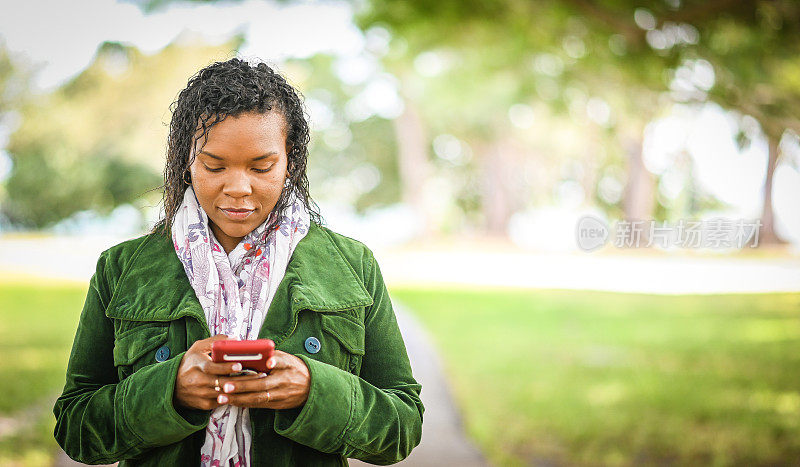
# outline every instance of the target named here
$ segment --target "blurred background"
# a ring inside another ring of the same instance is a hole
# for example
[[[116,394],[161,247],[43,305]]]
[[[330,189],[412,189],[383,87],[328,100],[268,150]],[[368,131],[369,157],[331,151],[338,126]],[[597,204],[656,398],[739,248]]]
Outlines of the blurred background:
[[[373,248],[394,299],[418,321],[442,360],[442,371],[464,435],[492,465],[791,464],[800,460],[800,57],[800,3],[793,0],[602,0],[282,1],[94,0],[75,2],[1,0],[0,25],[0,344],[0,376],[0,465],[50,465],[59,459],[51,407],[64,382],[64,370],[88,283],[101,250],[145,233],[159,217],[170,105],[191,75],[211,62],[237,56],[268,61],[303,93],[312,127],[309,167],[310,189],[329,227]],[[716,220],[756,222],[758,236],[742,247],[733,243],[692,247],[651,242],[649,226]],[[641,245],[618,246],[612,228],[604,246],[589,252],[577,242],[579,220],[588,214],[608,227],[624,222],[645,221]]]

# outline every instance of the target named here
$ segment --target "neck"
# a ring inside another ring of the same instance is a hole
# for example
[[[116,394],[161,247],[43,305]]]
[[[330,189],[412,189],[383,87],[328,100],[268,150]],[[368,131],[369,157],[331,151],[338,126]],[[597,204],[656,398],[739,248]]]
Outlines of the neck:
[[[212,222],[210,228],[218,241],[227,255],[240,243],[242,238],[231,237],[221,231],[217,225]]]

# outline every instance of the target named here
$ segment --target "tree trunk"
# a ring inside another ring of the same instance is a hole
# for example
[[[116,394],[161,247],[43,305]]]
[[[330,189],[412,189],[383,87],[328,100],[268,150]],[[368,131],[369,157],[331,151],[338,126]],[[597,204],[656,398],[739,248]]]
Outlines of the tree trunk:
[[[655,178],[645,167],[642,154],[643,144],[641,133],[638,138],[630,138],[625,141],[625,149],[628,159],[627,181],[623,196],[623,207],[625,220],[629,222],[645,221],[639,224],[640,231],[638,247],[646,245],[649,234],[649,222],[652,218],[655,199],[654,193],[655,187]],[[633,247],[637,246],[635,236],[628,242]]]
[[[772,202],[773,175],[777,165],[780,137],[775,137],[767,134],[768,142],[768,162],[764,187],[762,211],[760,220],[761,224],[758,241],[759,245],[774,245],[785,244],[786,242],[778,236],[774,229],[774,214]]]
[[[418,213],[421,218],[424,236],[437,229],[431,224],[432,218],[425,200],[426,183],[431,173],[431,167],[428,159],[427,140],[423,123],[412,101],[406,99],[403,113],[393,121],[397,139],[399,172],[401,181],[402,199]]]
[[[520,160],[520,150],[510,138],[499,138],[487,145],[482,145],[481,151],[482,204],[485,232],[493,236],[507,236],[507,228],[510,218],[522,205],[522,197],[527,193],[522,186],[523,177]]]
[[[586,134],[585,148],[584,156],[581,162],[583,169],[583,173],[580,182],[584,192],[584,199],[587,204],[593,205],[595,201],[595,195],[597,189],[600,167],[602,163],[601,152],[603,150],[599,126],[591,126]]]

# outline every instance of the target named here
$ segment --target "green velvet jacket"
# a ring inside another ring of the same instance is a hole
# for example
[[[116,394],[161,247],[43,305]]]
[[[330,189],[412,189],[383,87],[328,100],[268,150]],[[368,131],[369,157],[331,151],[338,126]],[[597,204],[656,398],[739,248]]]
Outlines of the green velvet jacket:
[[[313,223],[308,233],[297,245],[258,336],[274,340],[278,349],[302,358],[310,370],[310,393],[304,406],[287,410],[251,409],[253,465],[285,466],[292,465],[346,465],[348,456],[384,466],[402,460],[420,443],[424,408],[420,400],[421,385],[413,378],[408,356],[380,270],[370,250],[361,243]],[[203,311],[168,236],[161,231],[115,245],[100,255],[80,318],[68,364],[65,387],[54,405],[56,441],[72,459],[89,464],[120,462],[120,466],[198,466],[210,411],[173,407],[174,384],[182,355],[194,341],[210,336]],[[313,335],[322,345],[314,354],[308,353],[303,342]]]

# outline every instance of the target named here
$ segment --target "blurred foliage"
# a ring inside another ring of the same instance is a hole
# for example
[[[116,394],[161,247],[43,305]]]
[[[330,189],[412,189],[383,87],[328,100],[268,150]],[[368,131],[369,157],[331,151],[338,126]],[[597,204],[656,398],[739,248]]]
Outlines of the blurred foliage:
[[[28,92],[28,85],[32,71],[18,58],[12,55],[6,48],[4,44],[0,40],[0,118],[8,118],[7,114],[17,108],[24,102]]]
[[[433,203],[441,205],[431,218],[439,229],[461,230],[487,223],[503,234],[511,215],[529,208],[562,203],[565,190],[582,191],[581,206],[598,206],[613,218],[628,214],[629,198],[654,198],[643,203],[645,214],[660,220],[693,215],[721,205],[692,181],[691,162],[680,165],[684,189],[672,200],[660,195],[661,175],[648,173],[639,162],[645,125],[670,111],[674,103],[717,102],[727,109],[753,116],[773,141],[786,129],[799,129],[795,110],[800,102],[800,4],[788,0],[733,2],[727,0],[701,1],[546,0],[542,2],[391,0],[353,3],[367,48],[360,58],[380,65],[363,82],[351,83],[341,72],[350,65],[340,57],[321,55],[277,64],[311,101],[316,121],[309,163],[312,195],[363,211],[403,200],[422,210]],[[24,107],[22,125],[8,146],[16,162],[3,212],[14,221],[40,228],[82,209],[108,210],[118,203],[134,201],[159,183],[155,175],[162,171],[168,104],[190,75],[207,63],[233,54],[246,38],[238,36],[219,47],[194,46],[187,36],[150,57],[119,44],[104,44],[91,66],[57,91]],[[369,107],[371,83],[381,80],[393,83],[406,110],[400,117],[352,111],[354,106]],[[147,12],[167,7],[172,0],[130,0]],[[398,120],[426,134],[399,136]],[[414,165],[428,165],[417,172],[404,170]],[[739,135],[743,146],[752,132]],[[423,153],[421,158],[409,159],[408,153]],[[210,3],[214,0],[194,0],[188,3]],[[153,115],[161,116],[161,125],[154,123]],[[130,175],[112,181],[122,171]],[[419,189],[424,196],[408,196]],[[638,183],[639,191],[627,190]]]
[[[32,72],[28,64],[24,62],[18,57],[11,54],[0,40],[0,150],[1,152],[5,137],[15,128],[19,115],[19,110],[27,100],[29,93],[29,84]],[[0,182],[0,202],[1,204],[6,196],[5,186]],[[0,170],[0,181],[7,175]],[[2,152],[0,158],[6,157]]]
[[[16,224],[37,228],[45,227],[80,210],[93,209],[105,214],[119,204],[136,202],[142,198],[153,205],[161,195],[150,191],[161,185],[170,104],[192,74],[215,59],[227,58],[237,46],[239,38],[229,43],[218,46],[187,45],[179,41],[152,55],[144,55],[135,48],[115,43],[105,43],[99,49],[92,64],[76,77],[50,94],[41,96],[22,107],[20,127],[12,135],[8,146],[14,165],[11,177],[5,182],[8,194],[2,211]]]
[[[624,186],[629,175],[624,173],[631,147],[640,148],[644,125],[667,109],[670,102],[659,93],[663,85],[663,60],[635,49],[627,52],[631,69],[621,69],[617,55],[608,48],[609,39],[591,28],[587,21],[565,2],[438,2],[434,5],[424,2],[370,2],[358,17],[363,30],[387,29],[393,38],[384,60],[388,69],[400,75],[408,96],[417,100],[432,133],[452,133],[470,146],[475,157],[469,166],[480,174],[500,165],[517,167],[503,170],[503,183],[484,190],[482,204],[497,190],[507,191],[508,212],[530,205],[556,204],[559,184],[572,181],[582,185],[586,204],[602,206],[613,217],[621,215],[621,200],[609,202],[598,195],[598,181],[606,174]],[[531,114],[532,123],[524,126],[513,125],[514,105]],[[505,161],[492,153],[510,151],[504,142],[515,141],[517,156]],[[592,115],[591,107],[600,107],[606,116]]]
[[[625,93],[631,102],[640,99],[628,86],[660,91],[668,91],[677,69],[699,59],[707,60],[714,66],[715,80],[709,96],[726,107],[749,114],[766,123],[796,129],[800,126],[795,110],[800,102],[800,3],[790,0],[731,1],[727,0],[642,1],[610,0],[591,2],[587,0],[523,2],[501,0],[471,1],[448,0],[437,2],[389,0],[370,2],[361,13],[359,23],[365,29],[374,26],[385,27],[402,40],[410,55],[443,48],[455,50],[463,54],[482,54],[483,58],[475,63],[487,72],[516,70],[518,99],[530,97],[539,78],[530,71],[531,60],[539,53],[554,53],[562,58],[565,75],[562,81],[579,80],[594,92]]]
[[[309,176],[311,191],[314,198],[352,206],[359,212],[397,202],[400,195],[399,177],[397,166],[397,145],[391,121],[369,112],[357,116],[347,110],[348,105],[363,93],[368,83],[350,84],[343,82],[336,72],[338,64],[335,57],[325,54],[318,54],[306,59],[292,59],[277,67],[304,96],[307,108],[311,111],[312,141],[309,150]]]
[[[9,194],[1,209],[13,223],[34,228],[46,227],[79,211],[90,209],[105,214],[122,203],[153,204],[159,199],[166,143],[170,115],[169,106],[191,76],[212,61],[225,59],[235,53],[243,40],[239,36],[220,46],[203,46],[198,38],[184,36],[154,55],[144,55],[135,48],[115,43],[106,43],[98,49],[95,59],[86,70],[48,95],[40,96],[21,108],[21,124],[12,136],[8,149],[14,163],[12,176],[4,183]],[[373,113],[350,119],[345,107],[363,91],[366,84],[346,85],[337,76],[335,58],[318,54],[308,59],[288,61],[277,68],[331,118],[313,132],[309,163],[312,192],[360,211],[396,202],[399,196],[395,135],[390,121]]]
[[[731,1],[727,0],[657,0],[641,1],[615,0],[589,1],[585,0],[521,2],[501,0],[477,1],[444,0],[439,2],[386,0],[368,2],[361,8],[358,21],[363,30],[384,29],[392,36],[392,50],[384,60],[390,68],[417,68],[417,75],[433,75],[412,84],[427,112],[426,120],[463,138],[496,141],[506,137],[504,117],[512,105],[545,103],[550,111],[567,113],[578,130],[589,152],[604,154],[596,171],[602,172],[628,166],[627,180],[650,175],[630,171],[631,148],[641,147],[644,126],[677,102],[715,102],[730,110],[754,117],[774,145],[787,128],[800,134],[800,120],[796,111],[800,103],[800,3],[790,0]],[[676,212],[676,205],[693,208],[720,205],[701,193],[688,193],[693,202],[680,204],[656,198],[654,217],[663,219],[680,215],[696,215],[698,211]],[[611,116],[606,122],[591,118],[592,98],[601,98]],[[561,154],[563,163],[577,159],[591,169],[593,157],[581,157],[568,149]],[[612,212],[619,206],[597,198],[595,202]],[[774,161],[769,166],[765,189],[770,191]],[[771,207],[765,204],[765,214],[771,227]],[[588,195],[592,184],[584,183]],[[550,142],[545,135],[539,142]],[[535,154],[535,146],[526,149]],[[589,171],[589,179],[598,179]]]
[[[368,54],[396,79],[404,104],[419,114],[428,152],[438,157],[413,159],[412,164],[430,163],[415,176],[431,177],[435,197],[450,196],[465,220],[494,223],[494,230],[503,230],[510,215],[527,207],[558,203],[562,187],[572,183],[582,186],[584,205],[600,206],[612,217],[635,215],[663,219],[694,215],[721,205],[690,180],[691,167],[686,166],[681,177],[687,181],[678,199],[666,199],[658,193],[662,174],[649,174],[640,162],[645,125],[669,111],[675,102],[694,103],[716,102],[729,110],[754,117],[771,141],[776,141],[786,129],[800,129],[795,110],[800,102],[800,4],[792,0],[760,0],[741,2],[726,0],[623,0],[465,1],[383,0],[351,3],[357,12],[357,23],[365,33]],[[462,147],[458,157],[443,156],[436,143],[438,135]],[[146,12],[178,1],[170,0],[134,0]],[[411,183],[400,173],[400,196],[407,201],[409,190],[420,189],[425,183]],[[621,196],[606,196],[600,182],[626,187]],[[384,37],[389,45],[384,49],[370,47],[374,39]],[[771,190],[774,156],[767,170],[766,190]],[[514,112],[526,114],[527,125],[515,122]],[[400,137],[397,158],[407,157]],[[373,196],[363,196],[357,204],[364,207]],[[763,216],[772,217],[766,198]],[[648,197],[642,204],[630,201]]]

